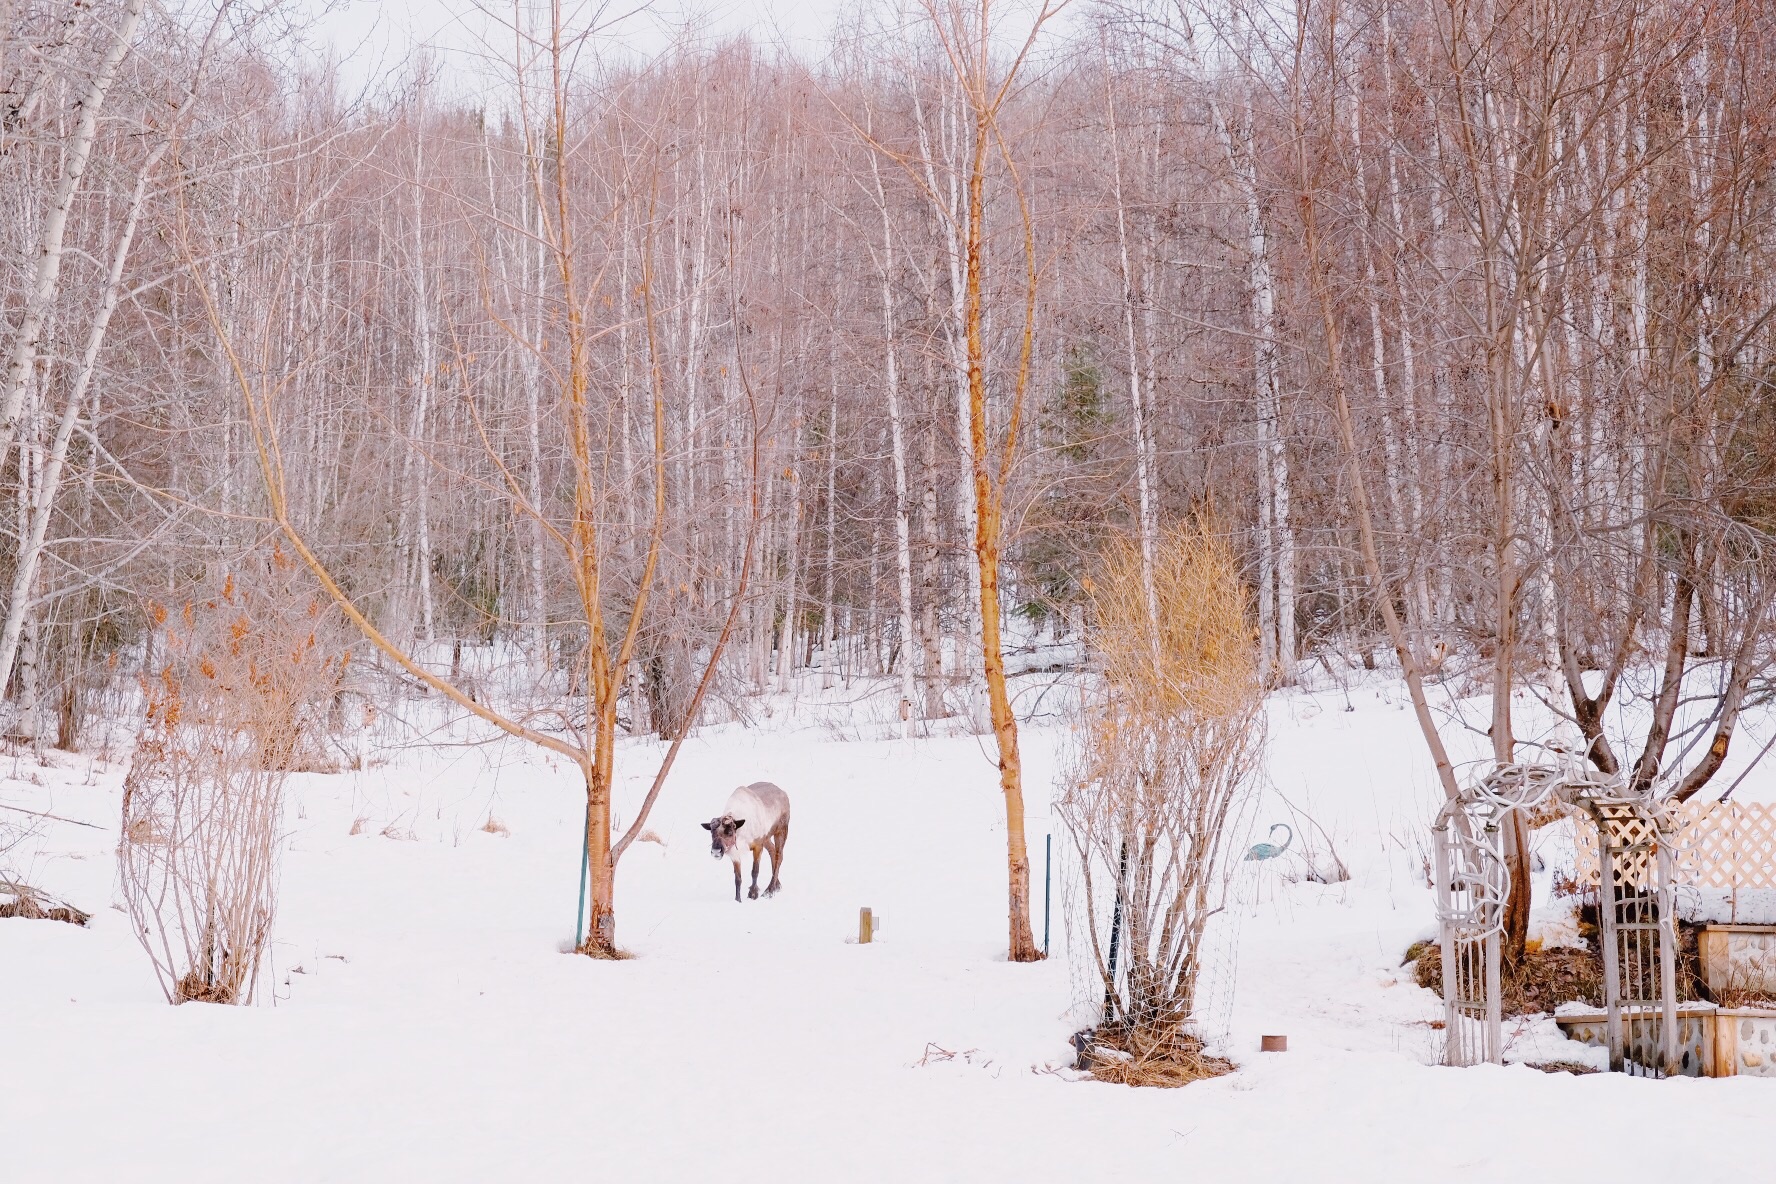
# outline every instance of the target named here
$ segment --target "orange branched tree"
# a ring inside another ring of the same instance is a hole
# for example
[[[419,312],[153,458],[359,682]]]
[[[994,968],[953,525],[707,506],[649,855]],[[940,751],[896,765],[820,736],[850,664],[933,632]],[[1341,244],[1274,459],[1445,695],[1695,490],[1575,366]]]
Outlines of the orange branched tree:
[[[658,577],[668,512],[667,367],[656,323],[653,224],[628,212],[648,199],[648,180],[621,173],[600,213],[589,213],[583,147],[573,128],[588,115],[576,105],[573,61],[592,33],[570,29],[556,0],[539,28],[515,19],[516,143],[528,192],[529,217],[519,231],[545,263],[541,291],[529,293],[547,333],[533,336],[521,323],[493,314],[518,348],[534,356],[539,383],[554,397],[539,411],[565,459],[565,490],[546,504],[495,441],[475,386],[476,356],[465,347],[447,367],[462,384],[463,411],[494,475],[477,490],[536,528],[551,546],[554,572],[571,588],[572,616],[553,622],[558,633],[576,640],[578,652],[565,666],[565,700],[585,702],[585,712],[520,712],[472,692],[456,669],[440,675],[409,642],[384,625],[312,542],[305,525],[320,508],[293,503],[302,486],[286,469],[282,427],[295,372],[275,333],[285,310],[272,305],[252,326],[231,320],[195,264],[191,270],[242,406],[264,492],[266,516],[346,617],[383,656],[466,712],[507,734],[571,761],[585,783],[590,922],[580,952],[599,958],[617,957],[614,874],[621,857],[641,832],[716,675],[745,601],[758,518],[758,413],[743,365],[736,365],[751,438],[745,539],[721,629],[702,654],[701,676],[637,811],[622,835],[613,835],[613,791],[619,701]],[[628,396],[602,375],[592,346],[633,323],[610,311],[633,300],[646,351],[645,415],[652,421],[648,462],[628,476],[612,465],[612,411]],[[598,231],[615,238],[638,226],[639,283],[613,294]],[[273,293],[290,290],[291,251]],[[187,258],[202,255],[184,222]],[[622,513],[645,498],[646,514]],[[489,264],[484,287],[494,288],[497,277]],[[430,387],[439,377],[428,371],[419,382]]]
[[[1002,636],[1001,568],[1006,488],[1017,456],[1025,399],[1030,384],[1039,286],[1034,227],[1023,180],[1000,118],[1046,22],[1063,6],[1046,2],[1034,15],[1028,33],[1003,65],[994,52],[1003,31],[990,0],[969,4],[927,0],[924,6],[962,100],[970,130],[965,169],[966,197],[961,238],[964,288],[962,314],[969,456],[975,513],[973,551],[979,579],[979,623],[983,665],[1007,821],[1009,959],[1034,962],[1042,957],[1030,926],[1030,867],[1026,841],[1022,767],[1016,719],[1007,691]],[[1015,198],[1025,278],[1016,356],[1005,379],[1005,411],[997,442],[989,417],[986,274],[988,179],[1003,183]]]

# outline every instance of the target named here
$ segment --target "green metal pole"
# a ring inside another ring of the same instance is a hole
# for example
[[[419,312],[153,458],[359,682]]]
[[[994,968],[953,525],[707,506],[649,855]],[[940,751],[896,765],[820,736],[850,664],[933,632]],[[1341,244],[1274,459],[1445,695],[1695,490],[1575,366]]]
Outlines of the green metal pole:
[[[582,946],[584,914],[589,871],[589,847],[590,805],[589,800],[582,828],[582,853],[579,895],[576,918],[574,946],[576,951]]]
[[[1052,834],[1048,834],[1045,839],[1045,885],[1044,908],[1044,957],[1049,956],[1050,922],[1050,905],[1052,878]]]

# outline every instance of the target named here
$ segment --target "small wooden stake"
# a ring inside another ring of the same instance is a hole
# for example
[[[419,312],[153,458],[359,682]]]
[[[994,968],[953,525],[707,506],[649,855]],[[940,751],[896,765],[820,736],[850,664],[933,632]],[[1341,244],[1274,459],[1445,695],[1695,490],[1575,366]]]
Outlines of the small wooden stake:
[[[875,928],[875,921],[870,908],[864,907],[860,909],[859,924],[859,935],[858,939],[860,944],[868,944],[872,942]]]
[[[1261,1052],[1287,1052],[1287,1035],[1262,1035],[1261,1040]]]

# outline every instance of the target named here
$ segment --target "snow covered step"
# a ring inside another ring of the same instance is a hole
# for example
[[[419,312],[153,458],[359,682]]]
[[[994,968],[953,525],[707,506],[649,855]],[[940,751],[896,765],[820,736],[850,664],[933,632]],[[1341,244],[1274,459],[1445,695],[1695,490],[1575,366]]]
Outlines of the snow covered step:
[[[1776,1009],[1746,1007],[1721,1009],[1715,1014],[1715,1076],[1745,1075],[1763,1077],[1776,1077]]]
[[[1721,1008],[1702,1002],[1679,1003],[1680,1052],[1684,1076],[1730,1077],[1740,1075],[1776,1078],[1776,1009],[1751,1007]],[[1607,1014],[1600,1009],[1562,1008],[1555,1020],[1571,1040],[1607,1048]],[[1660,1025],[1656,1017],[1649,1023],[1632,1024],[1629,1058],[1644,1064],[1656,1061]]]
[[[1695,1077],[1716,1076],[1717,1040],[1714,1003],[1680,1002],[1677,1007],[1679,1035],[1678,1042],[1681,1075]],[[1608,1016],[1607,1011],[1564,1004],[1555,1015],[1556,1022],[1571,1040],[1600,1047],[1608,1048]],[[1643,1065],[1659,1064],[1662,1020],[1656,1012],[1646,1016],[1636,1016],[1632,1023],[1625,1023],[1628,1059]]]

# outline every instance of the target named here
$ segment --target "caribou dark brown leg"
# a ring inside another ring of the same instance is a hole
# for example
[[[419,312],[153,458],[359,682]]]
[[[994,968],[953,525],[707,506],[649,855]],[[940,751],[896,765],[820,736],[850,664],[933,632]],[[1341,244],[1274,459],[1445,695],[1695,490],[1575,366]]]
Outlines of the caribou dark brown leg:
[[[752,846],[752,858],[751,887],[748,895],[750,899],[757,899],[759,895],[758,882],[762,849],[762,844]]]
[[[735,889],[735,899],[738,904],[742,899],[741,889],[742,887],[742,873],[740,861],[737,857],[733,862]]]

